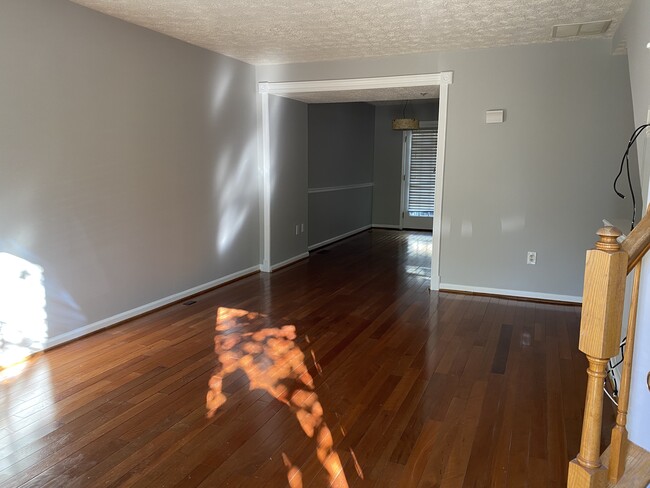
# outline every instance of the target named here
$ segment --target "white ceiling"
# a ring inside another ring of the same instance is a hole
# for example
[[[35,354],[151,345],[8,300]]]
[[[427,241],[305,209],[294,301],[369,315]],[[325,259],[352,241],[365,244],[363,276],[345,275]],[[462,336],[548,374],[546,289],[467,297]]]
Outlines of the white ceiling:
[[[613,19],[612,25],[602,37],[611,37],[632,0],[263,0],[71,0],[77,3],[127,21],[252,64],[270,64],[356,58],[446,50],[561,41],[551,39],[553,25]]]

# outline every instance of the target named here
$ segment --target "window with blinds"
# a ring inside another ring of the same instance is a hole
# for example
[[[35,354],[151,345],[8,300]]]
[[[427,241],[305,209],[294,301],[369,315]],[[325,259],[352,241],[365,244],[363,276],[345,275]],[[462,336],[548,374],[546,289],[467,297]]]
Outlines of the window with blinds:
[[[410,161],[409,167],[408,184],[407,211],[410,217],[432,217],[434,212],[434,201],[437,141],[437,127],[417,130],[412,131],[411,136]]]

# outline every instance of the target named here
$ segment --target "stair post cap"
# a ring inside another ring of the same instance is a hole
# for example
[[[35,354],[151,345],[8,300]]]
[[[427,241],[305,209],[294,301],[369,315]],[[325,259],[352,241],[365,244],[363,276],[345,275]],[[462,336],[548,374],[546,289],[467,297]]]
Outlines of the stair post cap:
[[[613,252],[619,251],[622,248],[616,239],[622,235],[622,231],[617,228],[613,226],[606,226],[601,228],[596,232],[600,239],[596,243],[596,249],[604,251]]]

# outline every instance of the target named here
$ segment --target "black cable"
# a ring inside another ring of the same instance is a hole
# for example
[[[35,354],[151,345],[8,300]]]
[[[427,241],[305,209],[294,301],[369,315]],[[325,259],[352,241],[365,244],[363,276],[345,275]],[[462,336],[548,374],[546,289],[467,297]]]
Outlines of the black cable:
[[[614,369],[624,362],[625,356],[624,351],[626,344],[627,337],[625,337],[620,344],[620,351],[621,359],[613,365],[611,359],[608,362],[607,373],[612,384],[613,396],[616,397],[618,396],[618,385],[616,379],[614,375]]]
[[[625,196],[617,190],[616,186],[619,179],[622,173],[624,165],[627,163],[628,184],[629,184],[633,200],[633,217],[636,212],[635,199],[633,190],[631,186],[631,182],[629,176],[629,153],[630,149],[638,136],[647,125],[641,126],[635,129],[628,143],[627,147],[620,164],[619,171],[615,179],[613,187],[615,192],[620,198],[624,199]],[[632,221],[632,229],[634,225],[634,218]]]
[[[629,141],[624,155],[621,161],[621,166],[620,164],[619,172],[616,178],[614,185],[614,189],[617,194],[622,198],[625,196],[616,190],[616,182],[620,176],[622,172],[626,157],[629,155],[629,150],[636,139],[641,132],[645,128],[649,126],[646,124],[638,127],[634,130],[632,135]]]
[[[619,197],[624,198],[626,197],[617,190],[616,186],[617,182],[621,175],[623,170],[624,165],[627,160],[629,164],[629,151],[638,136],[644,128],[648,126],[648,124],[637,127],[631,136],[620,164],[619,171],[615,179],[614,184],[614,190]]]
[[[633,190],[631,178],[630,174],[630,170],[629,153],[626,159],[626,169],[628,184],[631,193],[632,203],[633,209],[631,222],[631,226],[630,230],[633,230],[635,221],[636,213],[636,202],[635,195]]]
[[[631,179],[629,164],[629,153],[636,140],[643,131],[646,128],[650,127],[650,124],[643,124],[635,129],[632,134],[628,143],[627,147],[620,164],[619,171],[614,181],[613,188],[615,192],[620,198],[624,199],[626,197],[617,190],[617,183],[623,171],[623,167],[626,166],[626,171],[629,188],[632,200],[633,209],[631,223],[631,230],[633,229],[636,216],[636,200]]]

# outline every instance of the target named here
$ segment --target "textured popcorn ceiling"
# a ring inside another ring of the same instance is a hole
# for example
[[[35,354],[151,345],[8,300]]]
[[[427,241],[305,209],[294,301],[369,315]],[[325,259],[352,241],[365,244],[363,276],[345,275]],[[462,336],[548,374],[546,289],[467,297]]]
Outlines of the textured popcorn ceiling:
[[[552,25],[613,19],[612,25],[603,37],[611,37],[632,0],[263,0],[72,0],[77,3],[199,46],[254,64],[269,64],[369,57],[465,48],[476,48],[552,41]]]

